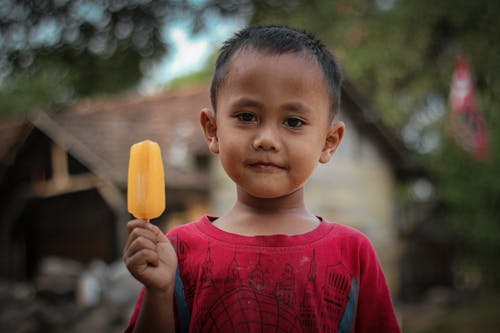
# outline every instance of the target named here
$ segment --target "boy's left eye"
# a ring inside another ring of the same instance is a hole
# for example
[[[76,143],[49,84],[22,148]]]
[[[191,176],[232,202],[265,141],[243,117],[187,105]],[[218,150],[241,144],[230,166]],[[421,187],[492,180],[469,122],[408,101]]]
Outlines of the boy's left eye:
[[[306,124],[301,120],[297,118],[289,118],[284,121],[284,125],[291,128],[296,128],[301,127]]]

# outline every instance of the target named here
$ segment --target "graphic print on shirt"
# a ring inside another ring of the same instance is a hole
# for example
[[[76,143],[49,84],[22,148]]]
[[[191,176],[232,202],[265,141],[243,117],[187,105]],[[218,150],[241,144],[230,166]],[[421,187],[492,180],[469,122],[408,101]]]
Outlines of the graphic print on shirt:
[[[290,307],[294,308],[295,306],[296,291],[295,290],[295,274],[293,266],[287,263],[281,276],[281,280],[277,282],[276,287],[276,296],[278,301]]]
[[[190,269],[189,270],[189,265],[186,265],[185,262],[190,250],[189,245],[185,241],[179,240],[175,237],[171,237],[170,240],[172,244],[176,247],[177,251],[176,251],[178,259],[178,266],[184,268],[182,274],[184,280],[189,282],[190,281],[194,281],[194,278]],[[184,284],[184,289],[185,299],[189,300],[193,299],[195,290],[195,284],[191,283],[186,283],[188,284]]]
[[[242,280],[240,276],[240,266],[236,259],[236,251],[234,251],[234,255],[232,260],[228,269],[227,275],[224,282],[225,287],[225,291],[227,292],[235,288],[243,286],[242,285]]]
[[[351,282],[350,274],[345,266],[340,262],[336,264],[327,266],[326,273],[325,283],[322,288],[322,296],[323,304],[321,312],[321,322],[323,323],[322,332],[336,332],[345,310],[345,308],[349,300],[348,296]],[[327,318],[333,319],[336,327],[332,327],[328,323]]]
[[[214,265],[214,262],[211,257],[210,245],[209,241],[207,248],[207,250],[205,260],[202,265],[201,286],[202,289],[213,288],[215,288],[215,285],[213,277],[213,273],[212,269]]]
[[[313,250],[311,262],[308,274],[306,286],[303,294],[303,298],[300,305],[300,321],[302,326],[311,330],[316,329],[317,316],[316,315],[316,310],[314,306],[315,298],[317,294],[316,287],[316,265],[315,250]]]
[[[194,316],[190,326],[193,331],[214,332],[268,332],[339,332],[339,326],[350,298],[351,283],[353,276],[342,262],[319,268],[314,248],[301,273],[297,271],[299,265],[294,258],[280,262],[278,267],[272,263],[264,262],[270,259],[261,253],[254,253],[253,261],[246,265],[242,265],[235,247],[231,256],[216,257],[217,265],[214,260],[212,246],[208,241],[203,261],[196,269],[188,263],[190,249],[181,241],[177,242],[179,262],[186,291],[187,302],[191,305]],[[275,277],[270,276],[268,269],[280,273]],[[252,258],[248,253],[244,253],[245,263]],[[186,267],[192,267],[193,271],[185,271]],[[203,294],[201,303],[196,303],[200,298]],[[318,322],[322,323],[321,327],[316,326]],[[208,299],[211,303],[207,304]]]

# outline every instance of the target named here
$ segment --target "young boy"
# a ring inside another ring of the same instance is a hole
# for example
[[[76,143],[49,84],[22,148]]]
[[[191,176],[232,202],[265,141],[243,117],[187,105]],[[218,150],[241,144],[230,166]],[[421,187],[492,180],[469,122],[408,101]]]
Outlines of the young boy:
[[[204,216],[198,221],[175,228],[165,236],[157,227],[144,221],[134,220],[128,223],[129,237],[124,252],[124,260],[131,274],[145,285],[126,332],[170,332],[174,331],[207,332],[399,332],[386,282],[373,246],[363,234],[349,227],[330,222],[309,212],[304,203],[304,186],[318,162],[327,164],[339,145],[344,132],[344,123],[332,121],[339,107],[342,75],[337,61],[324,45],[309,34],[280,26],[257,26],[242,30],[224,44],[217,62],[211,88],[212,108],[201,110],[201,124],[211,153],[219,155],[223,168],[236,185],[237,199],[232,209],[219,217]]]

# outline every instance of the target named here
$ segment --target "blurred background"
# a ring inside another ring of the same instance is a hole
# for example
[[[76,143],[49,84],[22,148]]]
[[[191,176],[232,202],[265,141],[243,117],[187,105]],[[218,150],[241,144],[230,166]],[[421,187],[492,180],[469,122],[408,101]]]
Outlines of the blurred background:
[[[378,251],[404,332],[499,332],[500,279],[500,181],[499,134],[500,48],[498,41],[500,2],[485,0],[338,0],[334,1],[248,0],[78,0],[26,1],[4,0],[0,1],[0,325],[1,332],[121,332],[126,325],[140,288],[120,261],[126,234],[126,223],[131,217],[126,210],[126,179],[130,144],[149,138],[161,144],[166,171],[167,211],[154,222],[165,230],[207,214],[218,215],[233,204],[235,190],[205,146],[198,123],[199,109],[210,106],[208,90],[217,49],[223,40],[246,25],[264,23],[285,24],[310,31],[322,39],[339,58],[346,76],[340,117],[347,125],[346,137],[332,162],[317,169],[306,189],[310,210],[331,220],[355,226],[370,237]]]

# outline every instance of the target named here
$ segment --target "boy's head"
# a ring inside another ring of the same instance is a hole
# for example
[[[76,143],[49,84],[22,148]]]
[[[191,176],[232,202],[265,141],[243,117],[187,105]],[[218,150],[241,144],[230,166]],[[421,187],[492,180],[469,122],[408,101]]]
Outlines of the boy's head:
[[[341,98],[341,88],[343,77],[340,66],[336,58],[326,47],[323,43],[310,34],[287,27],[275,25],[265,25],[261,26],[255,26],[244,29],[237,33],[230,39],[225,42],[221,49],[215,65],[215,71],[211,86],[211,101],[214,111],[216,111],[217,99],[220,90],[224,83],[232,56],[236,53],[241,50],[250,48],[266,54],[274,55],[278,55],[290,53],[301,53],[311,58],[317,63],[323,74],[325,83],[330,99],[330,109],[331,119],[333,119],[339,109]]]

